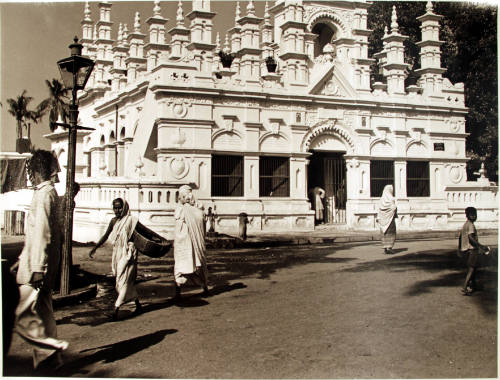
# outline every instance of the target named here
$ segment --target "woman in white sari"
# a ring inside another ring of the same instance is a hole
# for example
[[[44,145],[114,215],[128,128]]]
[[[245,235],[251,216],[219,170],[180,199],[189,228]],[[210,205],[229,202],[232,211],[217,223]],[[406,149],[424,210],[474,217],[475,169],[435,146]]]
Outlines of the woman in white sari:
[[[202,286],[205,295],[209,295],[207,284],[207,267],[205,257],[206,246],[205,243],[205,229],[203,212],[200,207],[193,206],[196,202],[193,196],[191,187],[184,185],[179,188],[179,198],[180,206],[176,209],[175,216],[175,220],[174,257],[175,261],[174,268],[174,274],[176,289],[175,299],[179,299],[181,294],[181,286],[192,285]]]
[[[397,216],[397,209],[392,185],[386,185],[383,190],[379,205],[377,220],[380,228],[382,244],[386,254],[391,254],[393,253],[392,249],[396,238],[396,226],[395,219]]]
[[[107,230],[103,236],[89,253],[89,257],[92,258],[96,251],[109,237],[113,244],[112,267],[112,272],[116,279],[115,287],[118,294],[115,304],[114,312],[112,316],[113,320],[117,320],[120,306],[133,300],[135,301],[136,308],[134,314],[140,314],[142,309],[135,286],[135,282],[137,273],[137,257],[138,253],[132,240],[132,235],[138,223],[137,218],[133,217],[130,212],[128,203],[120,198],[113,200],[113,210],[116,216],[110,222]]]

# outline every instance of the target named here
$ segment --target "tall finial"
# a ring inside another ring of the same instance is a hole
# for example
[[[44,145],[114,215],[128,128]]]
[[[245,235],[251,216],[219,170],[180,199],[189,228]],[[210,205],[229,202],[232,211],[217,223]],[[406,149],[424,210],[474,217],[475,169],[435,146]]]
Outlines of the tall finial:
[[[153,11],[154,16],[161,16],[161,11],[160,2],[159,0],[155,0],[154,2],[154,6]]]
[[[255,14],[255,7],[253,3],[253,0],[249,0],[247,7],[247,15],[254,16]]]
[[[239,1],[237,1],[236,6],[235,17],[235,21],[239,20],[241,15],[240,6]]]
[[[220,51],[220,37],[219,32],[217,32],[216,37],[216,42],[215,51],[218,52]]]
[[[121,23],[119,23],[118,35],[117,40],[119,44],[121,44],[123,37],[123,24]]]
[[[98,25],[94,24],[93,33],[93,39],[94,41],[97,40],[97,26]]]
[[[230,48],[228,34],[225,35],[224,50],[223,48],[224,53],[230,53],[231,49]]]
[[[140,13],[138,12],[135,13],[134,26],[134,32],[140,33]]]
[[[398,28],[399,26],[397,22],[397,16],[395,4],[393,7],[391,21],[391,33],[396,34],[398,33]]]
[[[126,41],[128,37],[128,25],[125,23],[123,27],[123,31],[122,38],[125,42]]]
[[[426,6],[426,12],[429,13],[433,13],[433,6],[431,1],[427,1]]]
[[[184,19],[182,6],[182,2],[183,1],[179,0],[178,5],[176,20],[177,21],[177,25],[180,26],[184,24]]]
[[[388,29],[387,24],[384,28],[384,36],[382,37],[387,37],[388,35]]]
[[[270,25],[270,17],[269,10],[268,1],[266,1],[265,6],[265,10],[264,15],[265,25]]]
[[[86,1],[85,4],[84,16],[84,21],[91,21],[90,15],[91,15],[90,7],[88,1]]]

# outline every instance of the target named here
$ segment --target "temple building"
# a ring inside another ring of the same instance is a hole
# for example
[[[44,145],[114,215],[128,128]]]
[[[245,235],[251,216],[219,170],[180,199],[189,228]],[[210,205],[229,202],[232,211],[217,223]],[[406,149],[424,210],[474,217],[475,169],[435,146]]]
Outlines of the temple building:
[[[94,22],[87,2],[82,23],[83,54],[96,61],[90,81],[79,97],[79,124],[96,129],[78,133],[76,179],[82,189],[76,200],[74,237],[78,240],[94,240],[103,232],[112,215],[111,199],[124,197],[142,222],[158,232],[171,237],[179,186],[190,184],[198,201],[216,213],[216,231],[236,231],[239,212],[249,214],[249,232],[313,229],[315,221],[310,192],[316,185],[324,189],[325,222],[351,229],[374,229],[378,202],[384,185],[393,183],[398,206],[398,229],[433,229],[454,228],[463,222],[463,202],[475,202],[481,220],[497,220],[496,192],[479,192],[477,182],[467,182],[464,85],[450,83],[441,64],[440,17],[428,1],[425,13],[415,18],[421,23],[420,66],[416,85],[404,86],[409,66],[404,57],[405,36],[400,33],[395,7],[383,38],[383,50],[369,58],[367,16],[370,2],[289,0],[266,4],[263,14],[257,15],[253,1],[227,3],[234,8],[234,25],[222,36],[214,30],[216,18],[209,0],[179,1],[174,21],[163,17],[159,0],[151,4],[151,13],[143,24],[138,12],[131,27],[121,22],[113,32],[111,18],[112,3],[99,1],[99,19]],[[47,136],[64,169],[67,158],[67,133],[59,129]],[[370,83],[370,68],[375,61],[380,65],[383,81]]]

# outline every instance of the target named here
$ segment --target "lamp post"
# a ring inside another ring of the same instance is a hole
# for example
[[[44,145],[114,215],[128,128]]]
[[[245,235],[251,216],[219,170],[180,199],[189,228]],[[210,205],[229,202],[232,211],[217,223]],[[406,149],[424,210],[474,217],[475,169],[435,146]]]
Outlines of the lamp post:
[[[76,145],[77,129],[90,129],[77,126],[78,113],[77,96],[77,91],[84,89],[90,75],[94,66],[94,61],[81,55],[83,45],[78,43],[78,38],[75,36],[73,44],[69,45],[72,55],[57,62],[65,88],[72,90],[72,101],[69,107],[70,124],[59,123],[64,127],[68,128],[68,153],[65,202],[64,219],[65,224],[63,245],[61,259],[61,272],[60,295],[69,295],[69,284],[70,260],[72,253],[73,211],[74,206],[73,199],[75,172]]]

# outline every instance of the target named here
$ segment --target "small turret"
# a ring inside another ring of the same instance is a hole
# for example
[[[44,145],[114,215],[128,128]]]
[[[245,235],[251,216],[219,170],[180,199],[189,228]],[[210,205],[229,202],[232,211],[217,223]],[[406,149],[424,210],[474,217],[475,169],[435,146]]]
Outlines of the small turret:
[[[167,32],[171,37],[171,49],[169,58],[175,60],[181,58],[185,53],[186,46],[188,45],[189,41],[190,30],[184,26],[184,18],[182,6],[182,2],[183,1],[179,0],[177,9],[176,18],[176,26]]]
[[[397,19],[396,7],[393,6],[391,21],[391,33],[383,37],[384,50],[385,54],[385,62],[382,66],[384,74],[387,79],[387,92],[390,94],[405,94],[405,83],[404,83],[409,65],[404,60],[404,42],[408,37],[400,34]]]
[[[149,26],[149,42],[145,47],[145,51],[147,59],[147,70],[150,71],[160,64],[161,61],[166,60],[169,47],[165,42],[165,24],[169,21],[161,16],[160,0],[154,0],[153,16],[149,18],[146,22]]]
[[[129,53],[126,59],[127,69],[127,82],[131,83],[135,82],[139,75],[146,70],[146,64],[147,62],[144,56],[144,43],[146,35],[141,32],[140,13],[136,11],[134,19],[134,28],[133,32],[128,35],[127,39],[129,47]]]
[[[439,40],[439,22],[443,17],[435,14],[433,10],[432,4],[429,0],[426,5],[426,13],[416,19],[421,22],[422,40],[416,44],[420,47],[420,56],[421,68],[415,71],[421,77],[418,81],[419,86],[423,88],[424,95],[441,97],[443,79],[442,75],[446,70],[441,67],[441,52],[440,47],[443,42]]]

